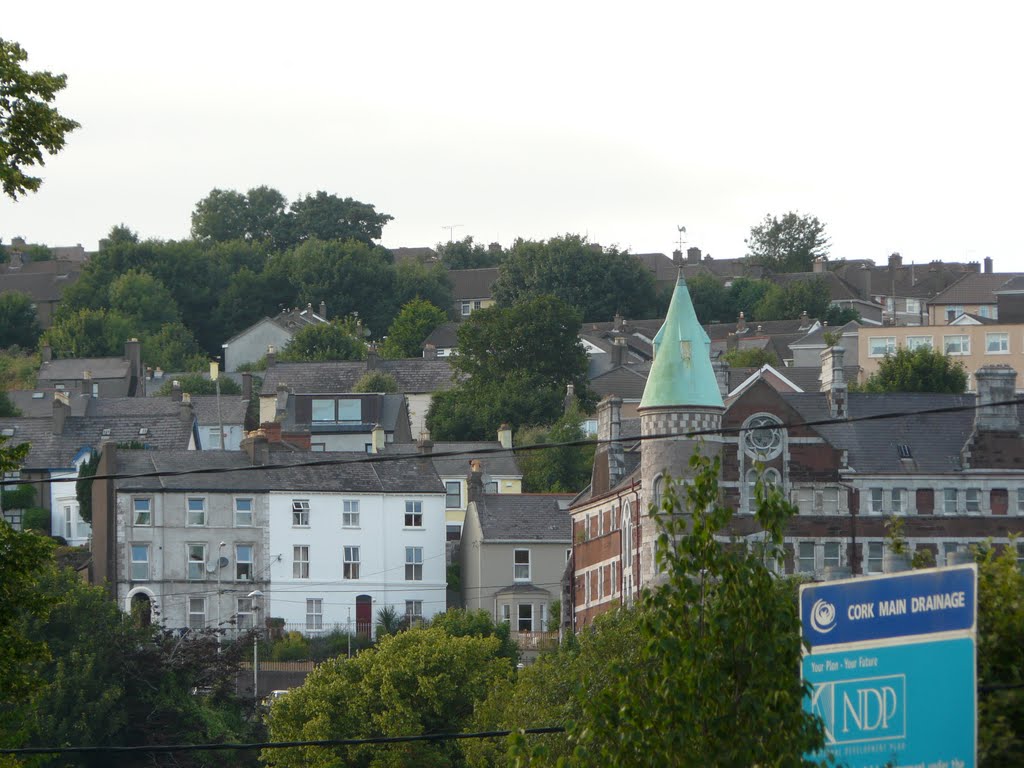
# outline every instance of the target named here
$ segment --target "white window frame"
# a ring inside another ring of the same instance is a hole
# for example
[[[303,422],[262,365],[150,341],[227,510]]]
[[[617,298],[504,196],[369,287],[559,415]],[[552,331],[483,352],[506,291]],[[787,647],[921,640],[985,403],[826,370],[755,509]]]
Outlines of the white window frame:
[[[529,582],[531,578],[531,572],[532,568],[531,559],[531,550],[527,548],[516,548],[514,551],[513,564],[514,562],[514,581],[519,582]]]
[[[186,498],[186,526],[191,527],[205,527],[207,524],[207,506],[205,497],[190,496]]]
[[[151,527],[153,516],[153,502],[152,497],[143,496],[132,497],[132,513],[133,525],[138,526]],[[140,509],[140,503],[145,502],[145,510]]]
[[[911,298],[906,298],[906,312],[908,313],[919,314],[921,311],[921,305],[919,299]]]
[[[517,606],[517,623],[516,628],[518,632],[534,632],[534,618],[533,605],[530,603],[519,603]],[[524,624],[528,624],[528,628],[524,628]]]
[[[1019,487],[1017,490],[1017,515],[1024,515],[1024,487]]]
[[[236,627],[240,630],[248,630],[254,627],[255,612],[254,607],[254,599],[247,597],[238,597],[236,605]]]
[[[986,354],[1009,354],[1009,332],[986,332],[985,336]]]
[[[293,579],[310,579],[310,549],[308,545],[293,545]]]
[[[460,312],[462,317],[467,317],[471,314],[472,310],[472,302],[468,300],[462,300],[461,303]]]
[[[360,546],[346,545],[343,548],[343,569],[342,578],[348,580],[358,580],[360,577]]]
[[[131,581],[147,581],[151,579],[150,562],[150,545],[134,543],[130,545],[130,571]],[[142,571],[144,567],[144,575],[140,575]],[[140,553],[143,557],[139,557]]]
[[[908,336],[905,338],[906,348],[911,351],[921,348],[933,349],[933,337],[929,335],[930,336],[914,335],[916,336]]]
[[[186,546],[186,577],[188,581],[206,581],[207,552],[207,545],[204,543],[188,543]],[[219,561],[217,565],[219,569]]]
[[[189,629],[205,629],[207,621],[207,597],[186,596],[187,610],[187,622]]]
[[[342,528],[360,528],[360,505],[358,499],[344,499],[342,503],[343,507],[342,514]]]
[[[841,543],[836,541],[827,541],[823,543],[823,566],[828,567],[839,567],[842,563],[842,550]],[[829,553],[834,549],[834,555]]]
[[[423,547],[405,547],[405,581],[423,581]]]
[[[423,521],[422,502],[417,500],[405,500],[404,528],[412,528],[419,529],[423,528]]]
[[[884,542],[880,541],[870,541],[865,543],[865,550],[864,561],[866,573],[882,573],[883,569]]]
[[[255,578],[255,545],[247,543],[240,543],[235,545],[235,577],[236,581],[253,581]]]
[[[949,356],[969,356],[971,353],[971,337],[967,334],[951,334],[943,336],[943,353]]]
[[[944,309],[945,316],[947,323],[957,319],[961,315],[965,314],[963,305],[947,305]]]
[[[890,492],[891,513],[895,515],[900,514],[905,514],[907,510],[905,502],[906,494],[906,490],[902,488],[892,488]]]
[[[970,487],[965,490],[965,512],[969,514],[981,514],[982,510],[982,489],[975,487]]]
[[[405,600],[405,618],[409,626],[417,626],[421,624],[423,620],[423,600]]]
[[[868,338],[868,356],[872,358],[881,358],[890,355],[895,354],[896,348],[896,338],[893,336],[875,336]],[[881,342],[885,348],[878,352],[878,344],[875,342]]]
[[[511,606],[508,602],[501,605],[501,621],[505,622],[506,624],[510,624],[511,610]]]
[[[943,498],[943,504],[942,508],[943,514],[951,515],[952,514],[957,514],[959,510],[958,503],[959,496],[958,489],[954,488],[942,488]],[[950,493],[952,493],[952,499],[950,499]]]
[[[253,515],[254,499],[251,497],[236,497],[234,500],[234,525],[237,527],[252,527],[253,523]],[[243,508],[248,504],[248,509]]]
[[[840,513],[840,498],[839,489],[826,487],[822,489],[822,514],[831,515],[835,515]],[[834,498],[834,504],[830,502]]]
[[[814,541],[806,540],[798,541],[795,551],[795,569],[797,573],[814,573],[816,564],[816,547]]]
[[[308,499],[292,499],[292,527],[308,528],[310,525],[310,503]]]
[[[450,481],[445,481],[445,489],[446,493],[445,504],[446,509],[462,509],[462,504],[461,481]]]
[[[869,493],[869,514],[876,515],[880,515],[884,513],[884,489],[880,487],[873,487],[868,489]]]
[[[306,598],[306,631],[322,631],[323,627],[323,598]]]

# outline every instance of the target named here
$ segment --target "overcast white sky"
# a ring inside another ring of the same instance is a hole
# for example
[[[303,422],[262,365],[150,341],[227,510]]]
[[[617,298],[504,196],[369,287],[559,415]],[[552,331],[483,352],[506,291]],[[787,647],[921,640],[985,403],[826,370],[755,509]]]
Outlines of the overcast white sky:
[[[485,243],[575,233],[635,251],[672,251],[680,223],[688,228],[688,242],[719,258],[741,256],[749,228],[766,214],[798,210],[822,218],[832,239],[832,257],[884,259],[894,250],[913,262],[994,258],[996,271],[1024,270],[1024,124],[1021,3],[866,2],[650,3],[261,2],[83,3],[79,1],[5,4],[1,35],[26,47],[30,67],[67,73],[69,82],[57,105],[83,126],[42,170],[43,188],[17,202],[0,200],[0,238],[93,248],[112,225],[124,222],[144,237],[187,238],[193,205],[213,188],[277,187],[289,200],[320,189],[368,202],[395,217],[382,238],[387,247],[433,245],[453,232]]]

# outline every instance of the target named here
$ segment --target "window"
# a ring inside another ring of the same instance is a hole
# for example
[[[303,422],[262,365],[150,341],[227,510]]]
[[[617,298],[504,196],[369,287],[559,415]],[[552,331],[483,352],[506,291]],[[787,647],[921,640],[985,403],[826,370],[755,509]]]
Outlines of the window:
[[[623,506],[622,523],[622,532],[621,536],[622,542],[622,566],[624,570],[632,568],[633,560],[633,524],[630,504],[628,502]],[[566,555],[566,561],[570,558],[572,550],[567,548]]]
[[[751,417],[745,422],[742,433],[742,440],[744,449],[748,455],[759,461],[769,461],[781,453],[783,446],[783,436],[779,420],[773,416],[765,414]]]
[[[902,489],[895,488],[891,490],[891,510],[892,514],[902,514],[904,511],[904,506],[903,502],[905,491]]]
[[[335,422],[335,414],[335,401],[332,399],[312,399],[311,418],[313,423]]]
[[[970,337],[966,335],[948,335],[943,337],[945,355],[970,355]]]
[[[965,493],[966,511],[969,513],[981,513],[981,490],[977,488],[968,488]]]
[[[867,573],[882,573],[882,568],[883,546],[883,542],[867,542]]]
[[[293,500],[292,505],[292,523],[293,527],[309,527],[309,518],[310,508],[308,500]]]
[[[133,545],[131,547],[131,565],[130,572],[132,581],[143,581],[150,579],[149,560],[149,545]]]
[[[998,319],[998,306],[979,306],[979,316],[995,320]]]
[[[361,411],[363,402],[359,399],[342,399],[337,401],[338,421],[342,423],[362,423],[362,418]]]
[[[293,578],[300,579],[309,579],[309,546],[293,546]]]
[[[872,514],[881,514],[883,511],[883,489],[879,488],[870,488],[870,501],[869,512]]]
[[[518,617],[517,628],[519,632],[533,632],[533,608],[532,604],[518,604]]]
[[[931,336],[908,336],[906,339],[906,346],[908,350],[913,351],[920,348],[932,349],[933,345],[933,340]]]
[[[943,492],[943,512],[946,514],[955,514],[957,511],[957,489],[953,488],[946,488]]]
[[[802,541],[798,543],[798,557],[797,570],[801,573],[812,573],[815,569],[815,546],[813,541]]]
[[[961,305],[948,305],[945,310],[946,321],[951,322],[964,313],[964,307]]]
[[[514,549],[514,580],[519,581],[529,581],[531,577],[530,556],[530,549]]]
[[[510,618],[511,608],[510,604],[505,604],[501,605],[501,618],[503,622],[508,623],[510,622]]]
[[[422,609],[422,600],[405,600],[405,614],[407,622],[410,626],[416,626],[422,623],[423,616]]]
[[[360,563],[359,546],[343,546],[343,578],[353,580],[359,579]]]
[[[187,576],[188,580],[196,581],[205,579],[206,558],[206,544],[187,544]]]
[[[493,495],[498,493],[498,485],[497,481],[490,481],[484,483],[484,493],[487,494]]]
[[[358,528],[360,524],[359,500],[343,500],[342,526],[348,528]]]
[[[955,555],[961,548],[959,543],[955,542],[946,542],[943,546],[945,558],[945,565],[954,565],[954,559]]]
[[[824,556],[823,565],[826,567],[838,567],[841,565],[840,550],[840,542],[825,542],[824,547]]]
[[[237,629],[244,630],[254,627],[254,611],[253,598],[237,598],[236,619]]]
[[[1008,353],[1009,349],[1008,333],[1004,332],[995,332],[991,333],[986,333],[986,354],[1004,354]]]
[[[445,489],[446,493],[445,506],[449,509],[456,509],[461,508],[461,481],[445,481]]]
[[[661,507],[664,483],[664,479],[662,475],[660,475],[655,478],[652,491],[651,504],[656,510],[660,511]]]
[[[205,628],[206,622],[206,597],[188,597],[188,626],[192,629],[201,629]]]
[[[1024,568],[1024,542],[1019,541],[1016,543],[1017,561],[1018,567]]]
[[[894,337],[869,337],[869,357],[883,357],[887,355],[891,355],[895,353],[896,342]]]
[[[472,311],[472,302],[468,301],[461,301],[461,315],[465,317],[470,315]]]
[[[145,526],[152,525],[151,499],[147,497],[143,498],[135,498],[132,500],[133,506],[133,517],[134,525]]]
[[[906,298],[906,312],[909,313],[919,314],[921,310],[920,300],[911,298]]]
[[[64,536],[67,540],[73,538],[73,521],[74,517],[73,508],[69,503],[62,506],[63,513],[64,529]]]
[[[322,630],[323,626],[323,612],[322,599],[318,598],[308,598],[306,601],[306,630]]]
[[[543,602],[539,604],[539,612],[538,631],[544,632],[547,628],[547,604]]]
[[[752,513],[756,511],[757,507],[756,496],[756,485],[758,474],[756,469],[749,469],[746,474],[747,498],[747,511]]]
[[[235,526],[242,527],[252,526],[253,499],[249,498],[236,498],[234,501],[234,512]]]
[[[204,498],[187,498],[187,525],[192,526],[206,526],[206,504]]]
[[[408,528],[419,528],[423,527],[422,505],[421,501],[405,501],[405,510],[404,525]]]
[[[1024,514],[1024,487],[1017,489],[1017,510],[1018,514]]]
[[[423,579],[423,551],[422,547],[405,547],[406,556],[405,563],[405,580],[410,581],[419,581]]]
[[[250,581],[254,579],[254,546],[250,544],[238,544],[236,547],[236,580],[243,581]]]
[[[826,488],[822,490],[822,513],[834,515],[839,513],[839,489],[835,488]]]
[[[885,311],[891,314],[894,308],[894,301],[893,297],[886,297],[885,302]]]

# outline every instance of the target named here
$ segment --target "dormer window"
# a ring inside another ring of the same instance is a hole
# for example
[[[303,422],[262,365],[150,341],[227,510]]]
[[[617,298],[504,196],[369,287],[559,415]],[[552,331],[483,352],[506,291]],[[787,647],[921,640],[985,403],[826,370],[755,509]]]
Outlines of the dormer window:
[[[147,427],[141,427],[138,432],[139,436],[147,436],[149,433],[149,428]]]
[[[681,357],[684,363],[688,364],[691,362],[692,356],[691,342],[688,340],[680,340],[680,349]]]

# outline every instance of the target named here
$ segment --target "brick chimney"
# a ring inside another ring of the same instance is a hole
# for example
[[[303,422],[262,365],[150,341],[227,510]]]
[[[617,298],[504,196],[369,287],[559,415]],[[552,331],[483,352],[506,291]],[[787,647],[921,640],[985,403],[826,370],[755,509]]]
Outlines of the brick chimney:
[[[417,448],[422,455],[431,455],[434,443],[431,439],[428,431],[422,430],[417,441]]]
[[[897,252],[893,252],[889,257],[888,261],[888,265],[890,270],[894,270],[902,266],[902,256]]]
[[[253,466],[269,464],[269,444],[266,436],[260,429],[252,432],[247,433],[241,442],[241,449],[246,452]]]
[[[276,355],[277,351],[275,345],[269,345],[265,356],[266,364],[267,369],[274,367],[276,363]]]
[[[136,379],[137,383],[136,391],[140,396],[144,395],[143,376],[143,371],[141,359],[141,344],[137,338],[130,338],[125,345],[125,359],[129,362],[130,370],[130,376]]]
[[[259,429],[263,433],[267,440],[268,444],[281,443],[283,439],[282,435],[283,431],[283,427],[282,423],[278,421],[272,422],[265,422],[261,424]]]
[[[423,348],[423,357],[426,359],[437,359],[437,347],[432,343],[426,343]]]
[[[625,337],[619,335],[612,338],[612,345],[610,357],[612,367],[621,367],[624,363],[627,341]]]
[[[182,398],[182,391],[180,381],[174,379],[171,384],[171,399],[177,402],[181,402]]]
[[[700,248],[696,247],[691,247],[687,249],[687,264],[699,264],[701,261],[702,253]]]
[[[367,348],[366,359],[366,367],[367,371],[377,370],[380,364],[380,360],[378,350],[376,344],[371,343]]]
[[[181,420],[187,423],[192,423],[194,420],[194,414],[190,393],[183,393],[180,402],[179,413]]]
[[[563,400],[563,412],[567,412],[575,404],[577,400],[575,393],[575,387],[573,383],[568,383],[566,389],[566,393]]]
[[[48,344],[44,344],[41,348],[41,363],[47,363],[52,361],[52,347]]]
[[[998,405],[990,404],[1011,401],[1016,398],[1016,371],[1008,365],[985,365],[975,373],[978,396],[978,407],[975,413],[975,431],[984,431],[1018,432],[1020,427],[1016,404]]]
[[[847,386],[844,375],[843,364],[845,351],[843,347],[836,345],[825,349],[820,353],[821,365],[821,391],[826,393],[830,408],[830,415],[834,418],[846,418],[848,414],[847,397]]]
[[[92,374],[91,370],[84,370],[82,376],[83,383],[82,386],[82,393],[89,397],[98,396],[93,394],[92,379]]]
[[[815,273],[824,273],[827,268],[827,258],[823,256],[815,259],[812,264],[812,271]]]
[[[55,435],[62,435],[66,419],[70,412],[70,402],[69,393],[65,391],[56,391],[54,395],[52,414],[52,433]]]
[[[483,501],[484,492],[482,463],[478,459],[474,459],[469,462],[470,466],[470,471],[467,478],[467,503],[475,502],[479,503]]]
[[[744,333],[747,329],[747,325],[745,319],[744,311],[740,311],[736,327],[736,334]]]
[[[249,401],[252,397],[252,372],[242,372],[242,398]]]
[[[326,320],[328,319],[327,310],[327,306],[325,301],[321,300],[319,307],[319,315],[322,319]]]
[[[512,449],[512,430],[509,424],[504,423],[500,425],[497,433],[498,441],[502,448],[507,449]]]

